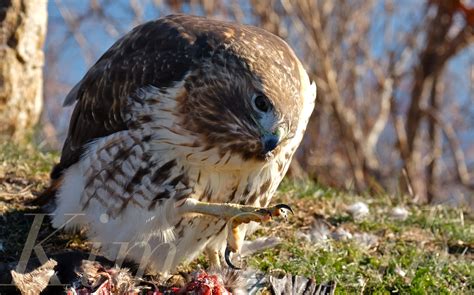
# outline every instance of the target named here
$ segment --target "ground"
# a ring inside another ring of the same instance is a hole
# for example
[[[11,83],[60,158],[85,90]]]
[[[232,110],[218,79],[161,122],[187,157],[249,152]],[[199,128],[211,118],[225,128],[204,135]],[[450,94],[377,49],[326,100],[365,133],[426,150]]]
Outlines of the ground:
[[[400,293],[428,294],[435,293],[474,294],[474,213],[466,208],[452,208],[445,206],[423,206],[410,203],[409,198],[381,193],[361,195],[340,192],[311,183],[293,183],[286,180],[280,187],[275,202],[291,204],[295,212],[288,222],[272,221],[266,224],[249,238],[253,239],[268,236],[279,237],[282,242],[276,247],[262,251],[240,261],[243,265],[274,274],[290,273],[312,278],[318,282],[336,282],[336,294],[355,293],[379,294]],[[13,262],[18,260],[34,217],[24,213],[39,212],[37,208],[27,204],[46,187],[50,167],[58,158],[57,154],[40,152],[33,146],[21,147],[10,144],[0,144],[0,245],[0,262]],[[48,254],[66,248],[87,250],[90,246],[79,232],[73,235],[57,232],[42,246]],[[40,230],[38,239],[47,237],[53,230],[46,222]],[[187,268],[206,267],[206,259],[202,257]]]

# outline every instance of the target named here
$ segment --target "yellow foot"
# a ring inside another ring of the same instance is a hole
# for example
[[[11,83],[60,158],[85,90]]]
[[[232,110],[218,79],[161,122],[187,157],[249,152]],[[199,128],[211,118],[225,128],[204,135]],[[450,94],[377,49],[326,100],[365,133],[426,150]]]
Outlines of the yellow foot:
[[[265,222],[277,217],[282,217],[287,218],[289,212],[293,213],[292,208],[285,204],[281,204],[268,208],[263,208],[236,204],[228,203],[208,203],[189,198],[180,203],[177,207],[180,214],[196,213],[213,216],[228,220],[228,226],[227,245],[224,258],[229,267],[236,269],[239,269],[233,265],[230,259],[230,253],[239,253],[244,238],[238,227],[239,225],[253,221],[256,222]],[[211,262],[216,265],[218,265],[215,255],[211,253]]]
[[[229,227],[227,239],[227,244],[224,255],[225,261],[230,268],[237,269],[241,269],[233,264],[230,258],[230,253],[239,253],[242,245],[243,237],[242,233],[238,226],[244,223],[248,223],[252,221],[259,222],[265,222],[270,220],[274,217],[282,217],[287,219],[289,211],[293,214],[291,207],[285,204],[279,204],[270,208],[259,208],[255,210],[243,212],[229,219],[228,227]]]

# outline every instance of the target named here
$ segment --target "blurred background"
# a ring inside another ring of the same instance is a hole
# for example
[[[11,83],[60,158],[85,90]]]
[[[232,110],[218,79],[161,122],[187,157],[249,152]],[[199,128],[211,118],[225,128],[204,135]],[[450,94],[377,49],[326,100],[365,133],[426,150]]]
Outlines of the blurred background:
[[[425,202],[474,205],[474,1],[446,0],[192,0],[185,1],[172,0],[32,0],[27,6],[18,4],[23,13],[33,13],[39,19],[44,11],[44,25],[47,17],[47,31],[39,29],[46,38],[36,43],[44,42],[43,95],[35,95],[37,102],[33,108],[41,114],[34,138],[43,150],[59,150],[65,137],[72,107],[62,108],[62,102],[66,94],[113,42],[140,23],[177,12],[200,15],[258,26],[278,35],[291,45],[318,86],[317,104],[302,144],[290,168],[289,177],[297,179],[311,179],[321,184],[345,190],[383,194],[409,195],[414,201]],[[15,137],[20,137],[25,128],[11,127],[5,131]],[[24,1],[9,0],[0,6],[11,6]],[[28,115],[29,120],[37,120],[35,115]]]

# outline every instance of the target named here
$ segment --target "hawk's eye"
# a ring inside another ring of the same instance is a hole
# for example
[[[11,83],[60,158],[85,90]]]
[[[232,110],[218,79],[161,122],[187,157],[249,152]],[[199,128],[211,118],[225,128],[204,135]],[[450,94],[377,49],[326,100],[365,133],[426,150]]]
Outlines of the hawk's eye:
[[[271,107],[271,106],[266,97],[260,94],[259,94],[254,97],[254,104],[257,109],[258,110],[265,113],[269,111]]]

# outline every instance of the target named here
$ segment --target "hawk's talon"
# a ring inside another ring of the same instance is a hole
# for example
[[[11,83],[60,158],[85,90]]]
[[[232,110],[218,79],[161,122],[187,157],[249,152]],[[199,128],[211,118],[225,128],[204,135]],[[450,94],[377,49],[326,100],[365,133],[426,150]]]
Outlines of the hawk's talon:
[[[292,209],[289,205],[283,204],[277,204],[277,205],[273,207],[275,211],[274,214],[276,216],[282,216],[286,221],[288,218],[288,216],[287,211],[294,215],[294,213]]]
[[[226,264],[232,269],[236,270],[240,270],[241,269],[240,267],[236,267],[232,262],[230,258],[230,255],[232,251],[229,247],[228,244],[226,247],[224,256]]]
[[[285,209],[291,212],[293,216],[294,214],[294,213],[292,209],[289,205],[283,204],[277,204],[275,207],[275,208],[280,209]]]
[[[287,210],[293,214],[294,214],[292,208],[285,204],[279,204],[270,208],[255,208],[251,211],[243,212],[230,218],[228,226],[229,230],[227,240],[227,245],[225,250],[224,257],[226,264],[232,269],[241,269],[233,264],[230,258],[231,252],[235,253],[239,253],[241,247],[243,236],[240,232],[239,225],[243,223],[248,223],[251,221],[264,222],[269,220],[277,216],[282,216],[287,220]]]
[[[233,269],[241,269],[233,264],[230,258],[230,252],[239,253],[245,236],[245,227],[240,226],[252,222],[257,222],[262,223],[271,220],[272,218],[280,216],[286,219],[288,215],[288,211],[293,214],[293,211],[291,207],[285,204],[278,204],[271,207],[265,208],[235,204],[220,204],[203,202],[189,197],[179,208],[181,214],[194,213],[215,216],[215,217],[227,220],[227,246],[224,255],[224,259],[227,265]],[[218,261],[215,254],[211,252],[210,255],[211,261]],[[214,265],[219,264],[215,262]]]

